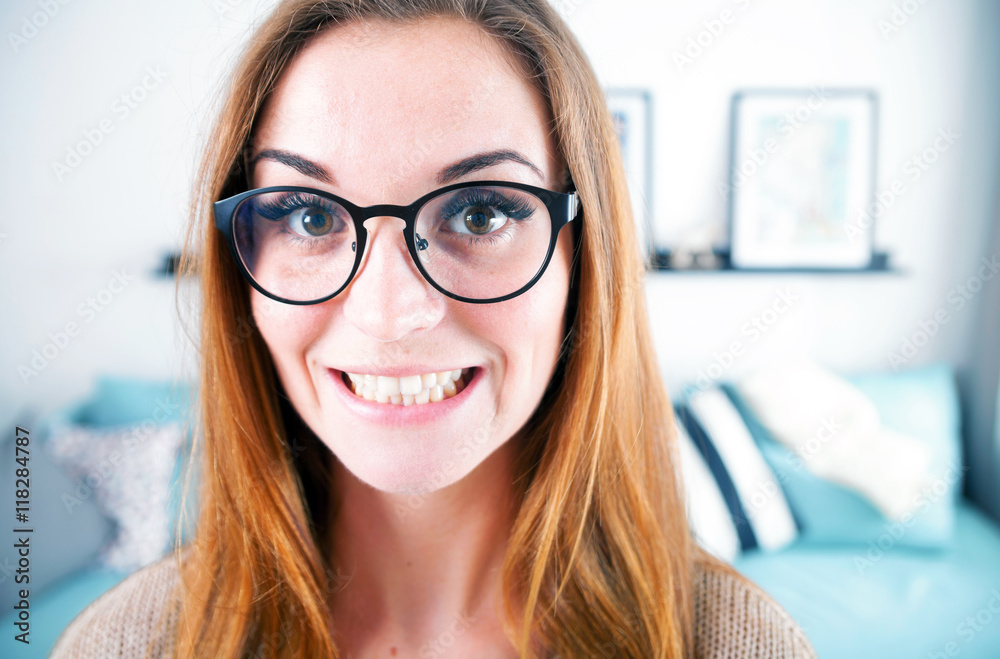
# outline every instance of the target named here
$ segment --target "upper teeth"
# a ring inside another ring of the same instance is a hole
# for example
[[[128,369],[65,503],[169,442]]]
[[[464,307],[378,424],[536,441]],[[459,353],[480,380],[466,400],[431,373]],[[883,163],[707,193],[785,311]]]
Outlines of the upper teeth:
[[[360,397],[378,402],[408,405],[440,401],[455,395],[466,382],[470,369],[455,369],[455,370],[399,377],[385,376],[377,376],[366,374],[346,373],[352,383],[354,393]]]

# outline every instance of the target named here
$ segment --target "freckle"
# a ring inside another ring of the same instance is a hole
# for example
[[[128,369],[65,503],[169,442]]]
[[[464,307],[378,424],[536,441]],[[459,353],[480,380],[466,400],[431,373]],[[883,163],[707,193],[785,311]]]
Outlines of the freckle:
[[[411,561],[407,561],[406,565],[408,566],[408,567],[412,565],[412,562]]]

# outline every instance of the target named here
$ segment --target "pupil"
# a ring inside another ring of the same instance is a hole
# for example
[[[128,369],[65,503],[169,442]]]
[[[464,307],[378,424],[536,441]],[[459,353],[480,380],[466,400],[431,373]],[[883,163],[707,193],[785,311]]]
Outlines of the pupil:
[[[472,230],[477,233],[485,233],[485,231],[489,226],[489,216],[485,209],[481,207],[477,207],[470,210],[470,211],[467,215],[467,223]]]

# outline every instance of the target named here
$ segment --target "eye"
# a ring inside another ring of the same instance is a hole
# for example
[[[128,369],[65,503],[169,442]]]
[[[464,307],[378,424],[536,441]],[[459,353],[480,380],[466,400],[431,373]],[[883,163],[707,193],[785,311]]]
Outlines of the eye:
[[[440,209],[436,213],[443,223],[448,232],[468,236],[486,236],[494,234],[510,224],[509,220],[523,221],[531,217],[535,210],[535,204],[531,202],[527,196],[512,190],[496,187],[474,187],[461,189],[443,196]]]
[[[461,233],[467,232],[476,235],[484,235],[492,232],[504,226],[508,218],[503,212],[496,208],[484,205],[471,205],[463,208],[457,215],[462,225],[468,231],[457,231]]]
[[[306,237],[319,237],[328,234],[334,226],[336,220],[329,211],[313,206],[297,209],[289,214],[287,220],[289,228],[297,234]]]

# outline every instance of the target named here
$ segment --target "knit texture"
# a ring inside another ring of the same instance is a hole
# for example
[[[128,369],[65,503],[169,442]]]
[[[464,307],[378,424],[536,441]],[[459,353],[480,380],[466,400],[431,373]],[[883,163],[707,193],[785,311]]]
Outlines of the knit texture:
[[[785,610],[753,583],[717,567],[706,567],[697,570],[695,578],[695,639],[698,656],[707,659],[816,659],[816,655],[804,632]]]
[[[180,580],[175,556],[171,555],[138,571],[94,601],[69,624],[57,641],[49,659],[142,659],[174,656],[174,634],[178,620],[179,601],[177,597]],[[816,659],[816,655],[804,633],[790,616],[761,589],[720,567],[698,567],[695,580],[696,656],[702,659]]]
[[[86,608],[63,630],[54,647],[50,659],[130,658],[141,659],[147,657],[174,657],[174,634],[179,616],[179,602],[174,598],[180,581],[176,557],[171,554],[159,561],[137,571],[99,597]]]

